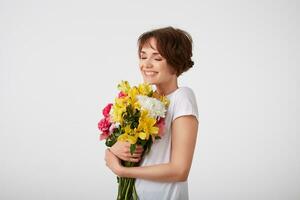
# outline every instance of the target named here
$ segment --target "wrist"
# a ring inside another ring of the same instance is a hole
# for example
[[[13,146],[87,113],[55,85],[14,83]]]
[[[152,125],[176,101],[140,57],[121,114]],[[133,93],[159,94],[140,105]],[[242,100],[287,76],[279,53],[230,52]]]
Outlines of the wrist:
[[[125,167],[121,165],[118,165],[115,170],[116,175],[118,175],[120,177],[124,177],[125,171]]]

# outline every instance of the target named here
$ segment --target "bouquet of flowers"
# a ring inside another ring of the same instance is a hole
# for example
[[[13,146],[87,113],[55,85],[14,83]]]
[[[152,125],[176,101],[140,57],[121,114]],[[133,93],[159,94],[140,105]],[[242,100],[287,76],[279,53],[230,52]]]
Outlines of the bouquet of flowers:
[[[165,96],[161,95],[154,91],[152,89],[151,85],[145,83],[131,87],[127,81],[122,81],[118,84],[119,94],[115,99],[114,103],[110,103],[102,110],[103,118],[98,122],[98,127],[101,132],[100,136],[100,140],[106,140],[106,146],[110,147],[118,141],[126,141],[130,142],[130,152],[132,155],[136,148],[136,145],[141,145],[144,149],[142,157],[150,151],[152,143],[163,136],[165,118],[169,101]],[[118,194],[117,199],[127,200],[138,199],[134,184],[135,178],[117,177],[118,185]],[[122,165],[126,167],[138,166],[138,163],[126,161],[121,161]]]

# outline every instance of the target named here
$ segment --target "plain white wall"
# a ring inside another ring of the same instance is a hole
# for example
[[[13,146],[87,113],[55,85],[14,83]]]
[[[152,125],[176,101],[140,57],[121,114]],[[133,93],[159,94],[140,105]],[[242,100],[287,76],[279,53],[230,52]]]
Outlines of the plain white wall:
[[[116,84],[123,79],[135,84],[142,80],[139,73],[136,41],[140,34],[151,29],[170,25],[188,31],[194,39],[194,68],[184,74],[180,79],[180,85],[193,87],[197,97],[200,117],[199,135],[193,163],[189,178],[190,199],[217,200],[300,200],[300,194],[299,87],[299,34],[299,1],[154,1],[65,1],[32,1],[0,0],[0,200],[50,200],[115,199],[117,189],[116,178],[106,167],[103,158],[105,147],[104,143],[98,140],[99,133],[97,123],[101,117],[102,107],[112,100],[117,91]]]

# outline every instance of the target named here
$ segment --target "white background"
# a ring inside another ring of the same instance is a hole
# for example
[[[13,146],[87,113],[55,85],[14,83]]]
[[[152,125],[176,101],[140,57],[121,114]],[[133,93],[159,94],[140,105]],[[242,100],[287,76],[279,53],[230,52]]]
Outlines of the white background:
[[[98,141],[99,133],[97,124],[101,117],[101,110],[117,93],[116,84],[121,80],[129,80],[133,85],[142,81],[138,68],[137,47],[136,43],[139,35],[148,30],[171,25],[188,31],[194,39],[194,56],[195,66],[180,78],[180,86],[189,86],[194,90],[198,103],[200,120],[199,135],[193,163],[189,178],[190,200],[299,200],[300,196],[299,85],[299,34],[299,1],[150,1],[49,1],[28,1],[0,0],[0,199],[7,200],[25,199],[32,200],[77,200],[115,199],[117,189],[116,178],[106,167],[103,158],[105,147],[104,142]]]

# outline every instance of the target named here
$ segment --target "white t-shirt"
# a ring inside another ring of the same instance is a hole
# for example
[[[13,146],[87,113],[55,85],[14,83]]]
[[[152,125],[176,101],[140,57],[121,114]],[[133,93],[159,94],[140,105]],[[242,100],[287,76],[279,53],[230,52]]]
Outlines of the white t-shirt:
[[[194,115],[198,119],[198,110],[196,100],[194,93],[191,88],[185,87],[181,87],[166,96],[169,98],[170,102],[165,120],[165,130],[164,134],[162,138],[154,142],[149,153],[150,154],[145,155],[141,162],[141,166],[153,165],[157,164],[168,163],[170,162],[171,154],[171,127],[172,121],[181,116],[188,115]],[[188,181],[180,182],[159,182],[142,179],[136,179],[135,186],[136,186],[136,190],[140,200],[188,200]]]

